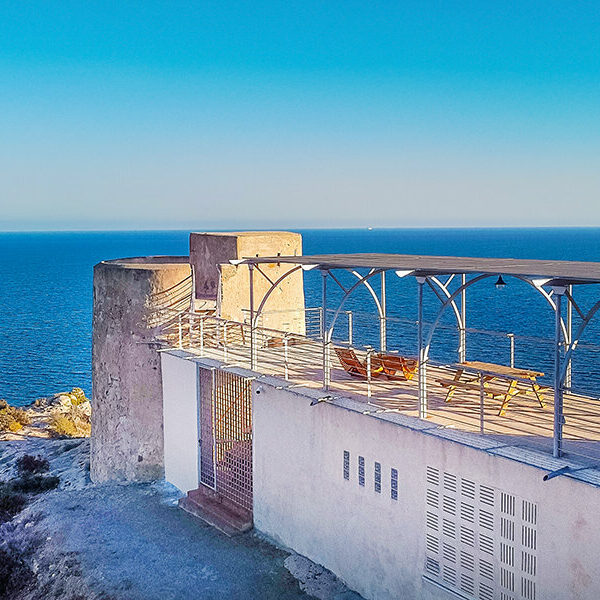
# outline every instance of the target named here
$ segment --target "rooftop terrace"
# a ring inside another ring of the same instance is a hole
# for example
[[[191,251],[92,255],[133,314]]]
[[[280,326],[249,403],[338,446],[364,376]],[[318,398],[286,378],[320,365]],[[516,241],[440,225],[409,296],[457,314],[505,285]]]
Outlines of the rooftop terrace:
[[[585,310],[573,289],[584,284],[587,292],[600,281],[600,263],[369,254],[255,257],[231,262],[250,271],[250,293],[245,322],[228,321],[211,315],[165,310],[161,338],[171,347],[184,348],[195,354],[281,378],[294,385],[322,389],[322,402],[343,396],[365,404],[364,413],[399,413],[420,419],[444,429],[482,435],[495,444],[538,450],[556,457],[566,457],[583,469],[595,469],[600,463],[600,401],[596,393],[574,388],[571,381],[572,356],[600,305],[596,298]],[[501,287],[511,276],[529,285],[553,311],[554,338],[530,338],[531,348],[545,346],[549,356],[545,370],[515,367],[514,334],[496,332],[488,344],[495,359],[467,361],[466,291],[479,281],[490,277]],[[322,273],[322,305],[289,314],[289,327],[269,328],[268,299],[287,276],[300,270]],[[386,292],[390,277],[415,280],[417,288],[414,327],[413,348],[389,347],[389,330],[398,320],[388,314]],[[377,308],[365,330],[378,332],[378,344],[370,346],[353,333],[358,314],[344,310],[346,301],[360,287],[367,289]],[[455,360],[433,360],[430,350],[436,342],[435,332],[448,327],[447,313],[455,318],[454,332],[458,343]],[[271,282],[269,291],[260,298],[254,298],[253,277],[269,277],[263,266],[273,263],[290,265],[288,272]],[[426,321],[423,314],[425,289],[438,304],[431,319]],[[510,354],[502,349],[498,335],[510,342]],[[333,296],[330,286],[336,287],[335,306],[328,306]]]

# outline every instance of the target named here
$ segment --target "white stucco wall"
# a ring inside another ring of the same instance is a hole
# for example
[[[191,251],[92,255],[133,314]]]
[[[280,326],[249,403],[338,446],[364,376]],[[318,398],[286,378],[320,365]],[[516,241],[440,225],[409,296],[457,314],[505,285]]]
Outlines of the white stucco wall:
[[[458,595],[424,577],[426,557],[432,553],[426,546],[428,504],[425,497],[432,484],[426,481],[427,466],[440,471],[439,546],[446,540],[441,524],[447,515],[441,511],[446,493],[444,473],[457,477],[457,514],[464,481],[474,482],[478,495],[484,485],[495,490],[494,582],[491,599],[500,599],[500,496],[503,492],[516,498],[514,556],[515,592],[507,598],[528,598],[519,591],[521,499],[537,505],[535,599],[600,599],[600,479],[593,470],[543,481],[543,475],[565,463],[489,439],[440,428],[433,424],[392,413],[365,414],[366,404],[340,399],[309,406],[323,392],[300,388],[286,389],[286,382],[261,376],[253,384],[254,527],[281,544],[327,567],[367,599],[402,599],[485,598],[477,593]],[[162,353],[165,436],[165,468],[167,479],[183,491],[197,487],[197,368],[220,368],[217,362],[192,357],[184,352]],[[398,471],[398,500],[391,499],[390,469]],[[381,493],[374,490],[374,462],[381,464]],[[358,483],[358,456],[365,457],[365,486]],[[344,479],[343,464],[344,450],[350,453],[349,480]]]
[[[254,393],[254,526],[281,544],[329,568],[367,599],[428,598],[433,599],[457,597],[423,577],[426,552],[426,469],[428,465],[469,480],[504,491],[537,504],[537,536],[536,599],[600,599],[600,488],[562,476],[543,483],[544,470],[498,456],[497,443],[482,443],[479,449],[443,437],[461,436],[406,417],[415,429],[383,419],[402,421],[402,417],[390,415],[382,418],[361,414],[357,403],[339,401],[351,410],[325,402],[310,406],[312,392],[274,388],[262,381],[260,394]],[[390,468],[398,469],[398,501],[390,499]],[[374,492],[374,461],[382,465],[382,493]],[[357,456],[365,458],[365,487],[357,482]],[[343,478],[343,450],[350,451],[350,481]],[[494,552],[501,547],[498,532]],[[497,586],[492,597],[501,598]]]
[[[162,352],[161,356],[163,380],[164,446],[165,479],[185,493],[198,487],[198,438],[197,383],[197,366],[194,361],[186,360],[175,353],[171,354]]]

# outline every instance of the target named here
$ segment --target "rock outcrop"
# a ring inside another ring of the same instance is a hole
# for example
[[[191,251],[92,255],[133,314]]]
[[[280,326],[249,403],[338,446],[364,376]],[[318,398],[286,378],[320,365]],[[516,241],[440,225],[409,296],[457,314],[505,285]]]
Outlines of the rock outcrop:
[[[62,392],[46,398],[41,398],[26,406],[19,408],[8,405],[5,401],[0,401],[0,440],[16,440],[31,437],[43,438],[56,437],[63,437],[78,438],[89,437],[91,432],[91,414],[92,410],[90,402],[81,388],[76,387],[69,392]]]

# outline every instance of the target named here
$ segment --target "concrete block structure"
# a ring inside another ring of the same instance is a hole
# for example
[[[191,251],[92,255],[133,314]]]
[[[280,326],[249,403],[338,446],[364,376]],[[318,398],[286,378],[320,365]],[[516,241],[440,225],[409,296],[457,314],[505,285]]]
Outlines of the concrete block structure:
[[[399,598],[437,600],[456,598],[478,599],[594,599],[600,597],[600,564],[597,559],[600,522],[595,516],[600,507],[600,476],[584,472],[579,479],[560,477],[545,481],[545,474],[564,466],[563,462],[498,444],[477,435],[446,430],[413,417],[367,410],[363,401],[338,396],[324,401],[322,391],[295,387],[279,379],[237,369],[236,374],[252,381],[253,472],[252,481],[254,527],[272,540],[328,568],[366,599],[391,600]],[[166,441],[167,480],[185,487],[199,479],[199,462],[190,442],[197,431],[197,421],[191,418],[201,389],[211,384],[207,374],[228,368],[210,359],[203,359],[180,350],[162,354],[166,412],[176,403],[187,411],[186,431]],[[179,441],[190,438],[187,451]]]

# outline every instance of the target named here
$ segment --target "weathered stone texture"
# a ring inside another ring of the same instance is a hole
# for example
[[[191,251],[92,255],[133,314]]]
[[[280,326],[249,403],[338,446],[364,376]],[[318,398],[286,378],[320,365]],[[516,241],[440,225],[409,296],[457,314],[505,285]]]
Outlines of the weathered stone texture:
[[[249,301],[249,273],[247,265],[233,266],[228,261],[253,256],[302,255],[302,238],[300,234],[282,231],[250,231],[244,232],[210,233],[190,233],[190,261],[195,268],[196,298],[216,299],[220,317],[243,322],[248,319]],[[261,320],[262,326],[305,334],[303,278],[302,271],[298,270],[281,283],[265,304],[266,315]],[[270,287],[270,282],[257,271],[254,278],[255,310]],[[271,281],[275,281],[295,265],[264,264],[260,267]]]
[[[109,480],[148,481],[163,477],[163,455],[162,380],[160,357],[153,339],[156,332],[147,321],[153,310],[153,295],[169,288],[190,275],[188,257],[148,257],[141,259],[126,259],[99,263],[94,270],[94,291],[92,369],[92,404],[91,479],[97,482]]]

